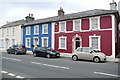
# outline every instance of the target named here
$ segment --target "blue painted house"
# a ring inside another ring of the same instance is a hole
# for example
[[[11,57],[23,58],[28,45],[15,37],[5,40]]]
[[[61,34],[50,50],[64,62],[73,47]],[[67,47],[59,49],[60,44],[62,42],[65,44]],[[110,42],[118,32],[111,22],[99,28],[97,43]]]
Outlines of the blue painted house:
[[[26,17],[28,21],[25,25],[24,23],[23,30],[23,43],[27,48],[28,51],[32,51],[34,48],[38,46],[43,47],[49,47],[54,48],[54,40],[53,42],[54,38],[54,28],[51,26],[54,26],[53,20],[54,21],[56,17],[47,18],[35,20],[34,21],[33,16],[30,16],[30,15]]]

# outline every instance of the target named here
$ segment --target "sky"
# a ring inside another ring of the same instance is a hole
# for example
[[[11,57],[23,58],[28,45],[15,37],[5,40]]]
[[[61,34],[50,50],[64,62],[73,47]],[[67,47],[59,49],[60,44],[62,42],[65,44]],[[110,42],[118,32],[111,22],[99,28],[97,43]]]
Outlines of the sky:
[[[25,19],[25,17],[29,15],[29,12],[31,15],[32,13],[36,20],[37,19],[45,18],[49,17],[56,16],[58,15],[58,10],[59,10],[61,6],[65,12],[65,14],[67,14],[79,12],[88,10],[97,9],[104,9],[109,10],[110,8],[110,4],[113,0],[4,0],[0,0],[0,26],[5,25],[7,21],[10,22],[18,20]],[[117,4],[120,0],[114,0],[116,2]]]

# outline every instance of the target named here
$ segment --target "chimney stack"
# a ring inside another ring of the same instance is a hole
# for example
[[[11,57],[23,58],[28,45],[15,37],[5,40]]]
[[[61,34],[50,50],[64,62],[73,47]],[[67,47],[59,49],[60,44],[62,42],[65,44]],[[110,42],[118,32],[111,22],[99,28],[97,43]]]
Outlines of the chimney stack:
[[[110,3],[110,10],[117,10],[117,4],[118,3],[114,2],[114,0],[112,0],[112,3]]]
[[[34,20],[33,14],[30,14],[29,12],[29,16],[24,17],[26,18],[26,23],[30,22]]]
[[[58,16],[64,16],[64,12],[65,13],[61,7],[60,6],[60,10],[58,10]]]

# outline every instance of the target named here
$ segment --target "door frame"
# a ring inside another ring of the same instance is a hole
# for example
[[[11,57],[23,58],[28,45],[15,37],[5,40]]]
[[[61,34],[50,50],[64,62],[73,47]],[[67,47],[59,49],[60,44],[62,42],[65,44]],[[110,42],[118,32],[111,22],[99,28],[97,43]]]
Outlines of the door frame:
[[[77,33],[74,37],[73,35],[72,42],[72,52],[76,51],[75,50],[76,44],[76,38],[79,38],[80,40],[80,47],[82,47],[82,40],[81,35],[80,37]]]

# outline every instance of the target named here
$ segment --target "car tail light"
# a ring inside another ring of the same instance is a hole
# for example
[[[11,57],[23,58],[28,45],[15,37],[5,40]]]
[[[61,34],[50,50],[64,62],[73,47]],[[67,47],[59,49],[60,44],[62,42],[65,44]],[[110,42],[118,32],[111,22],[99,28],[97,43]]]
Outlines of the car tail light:
[[[22,48],[18,48],[16,49],[20,49]]]

